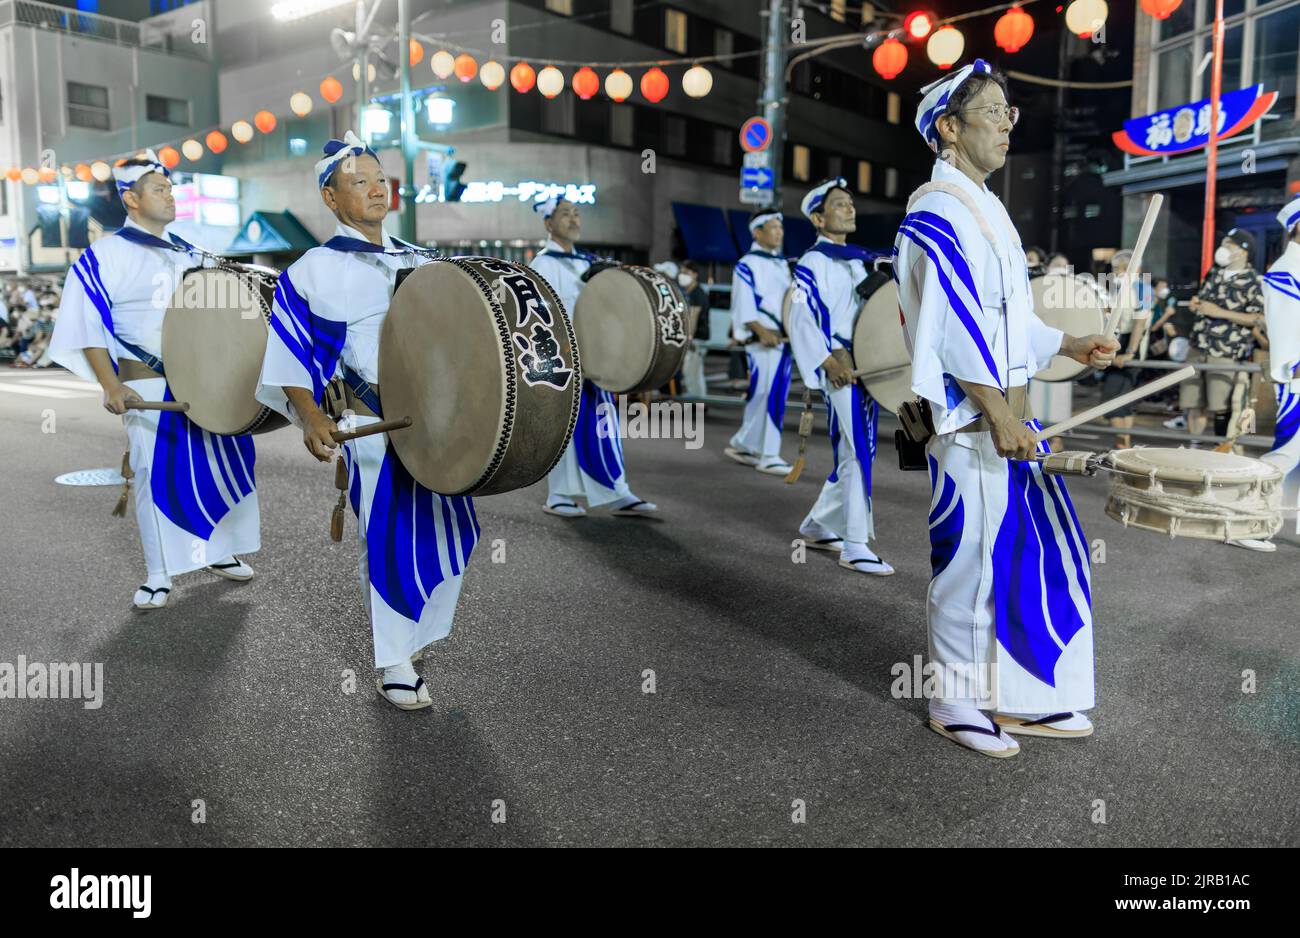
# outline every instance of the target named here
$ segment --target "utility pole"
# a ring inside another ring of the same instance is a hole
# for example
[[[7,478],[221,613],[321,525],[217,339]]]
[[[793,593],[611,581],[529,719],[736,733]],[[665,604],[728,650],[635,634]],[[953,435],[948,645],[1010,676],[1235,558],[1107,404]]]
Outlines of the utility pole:
[[[407,242],[416,242],[416,213],[414,171],[416,143],[414,121],[414,110],[411,95],[409,0],[398,0],[400,83],[401,94],[400,134],[403,163],[403,174],[399,191],[401,199],[399,222],[400,237]]]
[[[768,207],[781,208],[783,167],[786,132],[784,113],[786,55],[785,46],[785,17],[783,0],[768,0],[762,82],[758,110],[771,127],[771,141],[769,147],[770,168],[773,182]]]
[[[1215,0],[1215,17],[1213,23],[1213,60],[1211,83],[1209,131],[1207,150],[1207,169],[1202,238],[1201,273],[1202,278],[1208,273],[1213,263],[1217,194],[1218,120],[1220,112],[1224,35],[1223,0]]]

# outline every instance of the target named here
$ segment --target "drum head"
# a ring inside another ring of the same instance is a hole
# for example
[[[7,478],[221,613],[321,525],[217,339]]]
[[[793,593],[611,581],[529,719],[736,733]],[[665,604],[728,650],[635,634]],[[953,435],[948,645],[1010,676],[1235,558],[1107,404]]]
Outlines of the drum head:
[[[1137,447],[1108,453],[1105,461],[1117,471],[1128,475],[1147,477],[1154,471],[1158,480],[1197,483],[1202,482],[1208,472],[1213,483],[1220,484],[1247,484],[1257,481],[1278,481],[1283,476],[1279,469],[1260,460],[1231,453],[1221,453],[1210,450],[1195,450],[1179,448]]]
[[[592,277],[583,288],[575,305],[572,318],[585,377],[604,389],[616,393],[658,388],[676,374],[686,347],[685,299],[675,285],[661,274],[648,268],[619,267],[604,270]]]
[[[1107,308],[1105,297],[1090,280],[1070,274],[1048,274],[1029,281],[1035,312],[1043,322],[1070,335],[1079,336],[1100,333],[1104,327]],[[1089,367],[1065,356],[1056,355],[1048,366],[1034,375],[1035,379],[1052,382],[1072,380],[1087,371]]]
[[[175,399],[190,403],[188,418],[207,431],[220,434],[248,433],[271,412],[254,398],[266,349],[269,314],[269,282],[265,275],[253,276],[222,268],[200,268],[187,272],[174,294],[162,322],[162,353],[168,385]]]
[[[916,396],[911,387],[911,361],[899,307],[897,286],[891,277],[884,276],[862,305],[855,321],[853,336],[855,369],[870,371],[861,378],[872,397],[887,410],[895,414],[904,402]]]

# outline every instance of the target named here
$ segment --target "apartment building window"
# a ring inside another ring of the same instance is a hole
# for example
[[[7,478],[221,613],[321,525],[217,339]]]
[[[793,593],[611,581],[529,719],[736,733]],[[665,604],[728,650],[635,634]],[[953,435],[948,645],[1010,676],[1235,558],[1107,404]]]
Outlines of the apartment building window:
[[[888,122],[895,125],[900,123],[901,117],[901,96],[894,92],[888,92],[887,101],[887,118]]]
[[[567,136],[573,136],[575,125],[574,108],[575,96],[567,94],[562,94],[556,98],[544,101],[542,105],[542,132],[551,134]]]
[[[867,25],[873,22],[876,17],[876,11],[872,3],[864,2],[861,9],[861,25]]]
[[[838,22],[842,23],[846,22],[846,16],[847,4],[846,0],[831,0],[828,11],[830,18]]]
[[[714,37],[713,50],[715,55],[723,56],[732,54],[734,50],[734,33],[730,30],[718,27],[714,31]],[[731,62],[725,60],[718,63],[718,64],[730,67]]]
[[[795,144],[793,148],[791,166],[791,173],[796,180],[807,182],[811,175],[811,151],[807,146]]]
[[[102,86],[91,85],[68,81],[67,86],[67,100],[68,122],[73,126],[106,131],[110,129],[108,89]]]
[[[1279,96],[1272,112],[1288,119],[1295,115],[1297,100],[1297,63],[1300,58],[1300,6],[1291,6],[1277,12],[1259,17],[1255,23],[1253,72],[1250,80],[1254,83],[1263,83],[1266,90],[1276,90]],[[1284,135],[1290,132],[1286,126],[1287,119],[1265,122],[1261,131],[1264,136]]]
[[[897,196],[899,180],[898,169],[891,167],[886,168],[885,185],[885,194],[886,198],[894,198]]]
[[[188,126],[190,122],[189,113],[189,102],[182,99],[176,99],[154,95],[146,95],[146,113],[148,121],[184,126]]]
[[[861,193],[868,194],[871,190],[872,167],[869,161],[858,161],[858,167],[857,190]]]
[[[735,137],[728,128],[715,127],[712,131],[712,162],[721,165],[727,166],[731,165]]]
[[[562,15],[569,16],[573,16],[573,0],[546,0],[545,5],[546,10],[550,12]]]
[[[634,140],[634,119],[635,111],[632,106],[622,105],[616,105],[612,108],[610,124],[610,140],[614,145],[632,147]]]
[[[1187,43],[1164,50],[1159,53],[1156,60],[1156,90],[1154,106],[1155,110],[1159,110],[1185,103],[1192,100],[1192,71],[1193,45]]]
[[[634,0],[611,0],[610,7],[610,26],[611,30],[627,35],[632,35],[634,31]]]
[[[674,115],[667,115],[664,121],[664,137],[666,153],[670,156],[681,157],[685,155],[687,144],[687,131],[685,118]]]
[[[688,19],[686,13],[678,10],[668,9],[665,13],[665,48],[683,55],[687,54]]]

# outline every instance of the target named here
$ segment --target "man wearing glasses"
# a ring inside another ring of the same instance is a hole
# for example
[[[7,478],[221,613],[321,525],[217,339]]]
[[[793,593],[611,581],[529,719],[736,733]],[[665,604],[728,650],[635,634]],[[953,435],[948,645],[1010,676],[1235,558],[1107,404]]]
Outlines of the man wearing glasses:
[[[1043,323],[1034,312],[1025,254],[1013,223],[984,180],[1004,164],[1018,109],[1007,105],[1004,79],[981,60],[924,89],[915,126],[937,156],[930,182],[912,196],[895,244],[899,299],[912,357],[912,389],[929,404],[935,429],[926,446],[933,491],[929,517],[932,575],[927,601],[931,658],[936,690],[929,703],[931,729],[963,746],[996,758],[1017,755],[1020,747],[1009,734],[1070,738],[1090,735],[1093,726],[1082,712],[1094,706],[1092,626],[1088,545],[1061,478],[1044,475],[1034,457],[1048,449],[1035,441],[1040,426],[1027,409],[1027,381],[1059,353],[1100,368],[1111,365],[1119,343],[1103,336],[1071,337]]]

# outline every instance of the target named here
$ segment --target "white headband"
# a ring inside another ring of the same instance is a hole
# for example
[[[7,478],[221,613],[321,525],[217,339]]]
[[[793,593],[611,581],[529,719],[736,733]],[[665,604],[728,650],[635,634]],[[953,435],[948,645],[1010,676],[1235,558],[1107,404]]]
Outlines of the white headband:
[[[831,190],[837,188],[848,189],[847,180],[842,177],[835,177],[822,183],[810,191],[801,202],[801,211],[805,216],[810,218],[813,213],[819,211],[826,197]]]
[[[165,177],[170,177],[170,170],[160,162],[155,152],[151,149],[146,149],[144,159],[149,162],[145,165],[116,166],[111,170],[120,196],[131,189],[136,182],[145,175],[155,172],[161,173]]]
[[[973,63],[964,67],[952,75],[936,81],[922,88],[923,98],[918,108],[915,122],[916,128],[933,151],[938,152],[940,139],[936,125],[938,117],[942,116],[952,95],[975,73],[991,74],[992,68],[984,59],[976,59]]]
[[[1277,217],[1287,233],[1289,235],[1295,226],[1300,223],[1300,196],[1297,196],[1282,208]]]
[[[550,218],[558,208],[559,203],[563,200],[562,196],[555,195],[549,198],[544,201],[536,202],[532,205],[534,211],[538,213],[545,220]]]
[[[325,144],[323,149],[324,157],[316,163],[315,170],[318,180],[318,187],[323,189],[338,164],[347,158],[368,154],[378,160],[377,154],[362,142],[350,129],[342,140],[332,139]]]
[[[782,219],[782,212],[773,211],[760,214],[754,217],[749,221],[748,226],[751,233],[755,232],[759,228],[772,219]]]

